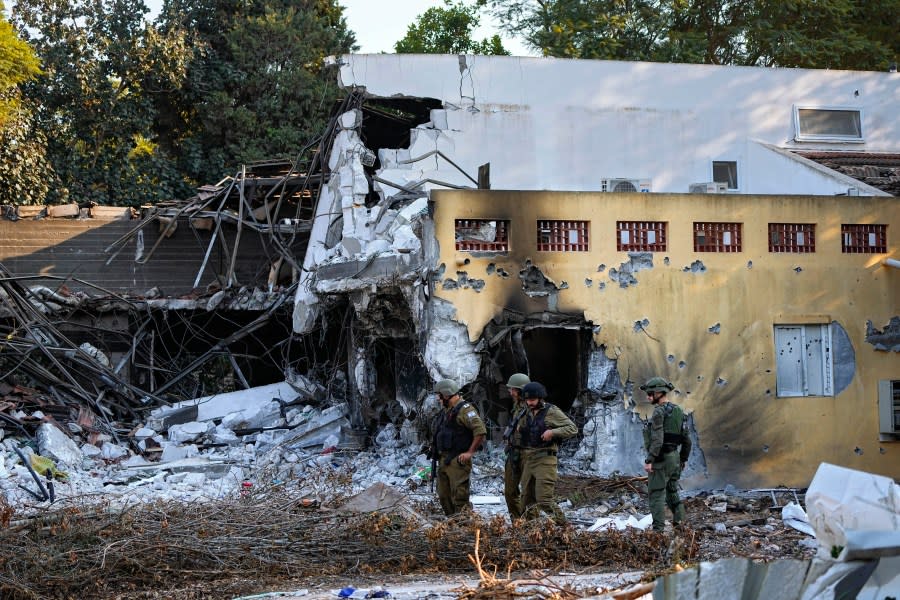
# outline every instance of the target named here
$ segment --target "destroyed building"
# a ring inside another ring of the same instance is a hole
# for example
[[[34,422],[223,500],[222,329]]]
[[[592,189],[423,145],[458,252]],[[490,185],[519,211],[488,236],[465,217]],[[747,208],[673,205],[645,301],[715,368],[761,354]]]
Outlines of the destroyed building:
[[[364,408],[362,425],[415,417],[426,379],[458,378],[495,427],[509,417],[502,384],[512,372],[525,371],[548,385],[553,400],[577,418],[582,432],[569,460],[596,473],[639,470],[641,399],[635,385],[658,373],[676,383],[677,398],[692,414],[697,451],[686,474],[694,484],[801,485],[822,460],[896,477],[900,396],[897,244],[892,235],[900,217],[896,199],[886,192],[900,174],[888,160],[900,145],[900,126],[891,115],[900,97],[897,74],[470,56],[349,55],[336,61],[340,84],[360,97],[353,109],[342,115],[330,159],[331,176],[320,197],[294,310],[294,331],[305,333],[336,306],[352,305],[348,375],[353,401]],[[880,177],[863,181],[814,160],[849,148],[883,166]]]
[[[400,430],[403,443],[420,443],[430,381],[457,378],[486,417],[495,441],[508,416],[505,378],[520,370],[547,384],[553,400],[577,420],[581,434],[564,449],[564,464],[599,474],[640,470],[641,418],[648,409],[636,385],[655,374],[675,382],[678,401],[691,413],[696,448],[686,474],[688,485],[804,485],[822,461],[898,478],[900,427],[900,277],[894,232],[900,221],[894,190],[900,127],[893,115],[900,93],[897,74],[472,56],[348,55],[335,60],[335,74],[347,94],[325,134],[295,162],[252,165],[184,202],[110,214],[94,206],[8,211],[0,226],[5,298],[18,299],[4,314],[22,364],[64,398],[80,398],[106,419],[136,413],[144,405],[190,400],[225,391],[294,381],[304,402],[348,403],[344,440],[364,443],[389,424]],[[826,159],[850,149],[876,171],[837,170]],[[52,374],[30,358],[40,351],[56,362]],[[55,343],[42,345],[35,337],[49,331]],[[40,334],[21,327],[40,321]]]

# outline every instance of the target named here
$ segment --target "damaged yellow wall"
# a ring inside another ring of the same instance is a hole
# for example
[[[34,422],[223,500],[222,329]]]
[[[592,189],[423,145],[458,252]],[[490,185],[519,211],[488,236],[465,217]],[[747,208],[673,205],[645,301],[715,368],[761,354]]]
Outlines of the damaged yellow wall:
[[[528,313],[551,309],[584,316],[595,328],[594,341],[616,360],[623,381],[640,382],[653,375],[663,375],[678,386],[674,400],[693,412],[711,480],[746,486],[806,486],[821,461],[900,478],[900,442],[879,440],[878,380],[900,380],[900,354],[879,350],[865,340],[867,320],[880,330],[900,313],[900,270],[880,264],[884,257],[898,258],[900,207],[896,198],[479,191],[433,191],[432,195],[436,239],[444,272],[433,293],[453,303],[473,342],[478,339],[486,323],[507,308]],[[834,323],[846,329],[855,357],[851,382],[834,396],[776,398],[774,324]],[[634,272],[637,283],[624,288],[610,279],[610,269],[621,270],[630,257],[616,248],[616,220],[668,222],[668,250],[652,254],[652,268]],[[488,255],[455,251],[454,219],[507,219],[511,222],[509,253]],[[537,252],[536,221],[540,219],[589,220],[590,249],[586,252]],[[694,221],[743,223],[743,250],[738,253],[694,252],[692,238]],[[811,254],[771,253],[768,249],[768,223],[816,223],[816,252]],[[841,252],[841,224],[887,224],[886,254],[846,254]],[[519,274],[528,259],[561,290],[547,297],[526,297]],[[463,286],[443,285],[449,279]]]

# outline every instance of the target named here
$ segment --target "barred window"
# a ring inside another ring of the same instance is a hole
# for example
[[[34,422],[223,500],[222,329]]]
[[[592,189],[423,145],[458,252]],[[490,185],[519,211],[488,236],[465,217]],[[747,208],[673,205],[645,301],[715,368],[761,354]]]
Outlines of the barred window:
[[[538,220],[537,225],[537,251],[589,251],[589,221]]]
[[[742,252],[742,223],[694,222],[694,252]]]
[[[769,252],[778,253],[815,253],[815,224],[779,223],[768,223],[769,239]]]
[[[842,234],[842,253],[887,253],[886,229],[886,225],[882,224],[842,224],[841,228]]]
[[[455,219],[455,229],[456,251],[508,252],[509,248],[509,240],[508,236],[510,220],[469,219]]]
[[[617,250],[622,251],[642,251],[661,252],[667,250],[667,222],[647,222],[617,221]]]

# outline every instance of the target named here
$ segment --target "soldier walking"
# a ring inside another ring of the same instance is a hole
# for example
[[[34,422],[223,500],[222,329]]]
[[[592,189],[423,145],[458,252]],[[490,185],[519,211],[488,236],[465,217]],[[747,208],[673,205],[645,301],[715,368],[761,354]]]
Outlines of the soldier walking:
[[[470,490],[470,479],[473,455],[480,447],[486,436],[486,428],[476,409],[468,402],[461,399],[458,385],[454,380],[446,379],[438,382],[433,390],[438,394],[443,408],[435,418],[432,449],[438,462],[437,476],[437,494],[445,515],[450,516],[463,511],[473,509],[469,500]]]
[[[685,517],[685,510],[678,493],[678,482],[691,450],[691,442],[688,436],[686,421],[681,407],[670,402],[666,397],[668,392],[674,389],[674,385],[660,377],[653,377],[640,387],[655,407],[652,415],[644,430],[645,447],[647,451],[644,468],[648,475],[649,503],[653,521],[653,531],[665,531],[665,507],[668,506],[673,515],[673,525],[677,528],[683,525]]]
[[[578,428],[565,414],[562,410],[546,401],[547,393],[546,388],[538,382],[531,382],[523,386],[522,392],[526,405],[526,409],[516,427],[521,441],[522,473],[521,479],[522,495],[522,506],[526,518],[536,518],[542,511],[552,516],[553,520],[561,525],[567,521],[555,498],[555,487],[558,476],[558,442],[569,438],[577,434]]]
[[[527,375],[520,373],[516,373],[510,376],[506,385],[512,401],[512,406],[510,412],[511,421],[504,431],[504,440],[506,444],[506,458],[504,468],[504,495],[511,520],[519,519],[523,515],[520,485],[522,471],[520,435],[516,432],[516,425],[527,408],[522,393],[523,386],[531,382]]]

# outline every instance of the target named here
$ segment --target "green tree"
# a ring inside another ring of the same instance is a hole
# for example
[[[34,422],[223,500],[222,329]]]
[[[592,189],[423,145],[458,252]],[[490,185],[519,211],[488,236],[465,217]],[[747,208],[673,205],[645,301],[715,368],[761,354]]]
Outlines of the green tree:
[[[23,35],[27,35],[43,61],[45,74],[24,89],[36,106],[34,118],[35,135],[47,140],[46,152],[59,181],[48,190],[47,202],[90,201],[100,204],[140,204],[184,194],[188,188],[173,166],[172,157],[160,152],[155,140],[152,96],[178,87],[184,74],[188,52],[183,39],[158,32],[146,23],[143,16],[148,11],[142,0],[18,0],[14,17]]]
[[[46,141],[42,132],[34,127],[34,112],[28,108],[27,103],[18,103],[0,130],[0,204],[20,205],[41,204],[44,200],[51,183],[56,182],[56,176],[46,154]]]
[[[350,52],[354,46],[354,36],[347,28],[342,7],[333,0],[166,0],[159,20],[162,31],[183,31],[194,50],[183,87],[157,100],[157,117],[166,127],[161,144],[180,151],[182,171],[197,181],[219,180],[223,173],[232,174],[242,164],[269,158],[292,158],[310,140],[321,133],[334,101],[340,96],[334,71],[325,66],[325,57]]]
[[[453,4],[451,0],[445,0],[446,8],[432,7],[417,17],[416,21],[408,26],[406,36],[394,45],[396,53],[450,54],[510,55],[503,47],[499,34],[479,41],[472,39],[472,34],[479,24],[479,16],[480,8],[476,5],[468,6],[462,2]]]
[[[523,39],[526,44],[548,56],[607,59],[790,67],[883,70],[900,55],[900,0],[478,0],[478,5],[489,7],[508,32]]]
[[[39,134],[33,131],[33,114],[27,102],[22,102],[20,86],[33,80],[41,74],[38,58],[30,45],[18,37],[12,25],[5,17],[5,5],[0,1],[0,204],[28,204],[40,201],[46,192],[53,173],[45,157],[45,145]]]
[[[31,47],[17,36],[15,30],[5,16],[5,6],[0,0],[0,129],[15,114],[19,98],[18,86],[37,77],[41,72],[38,59]]]

